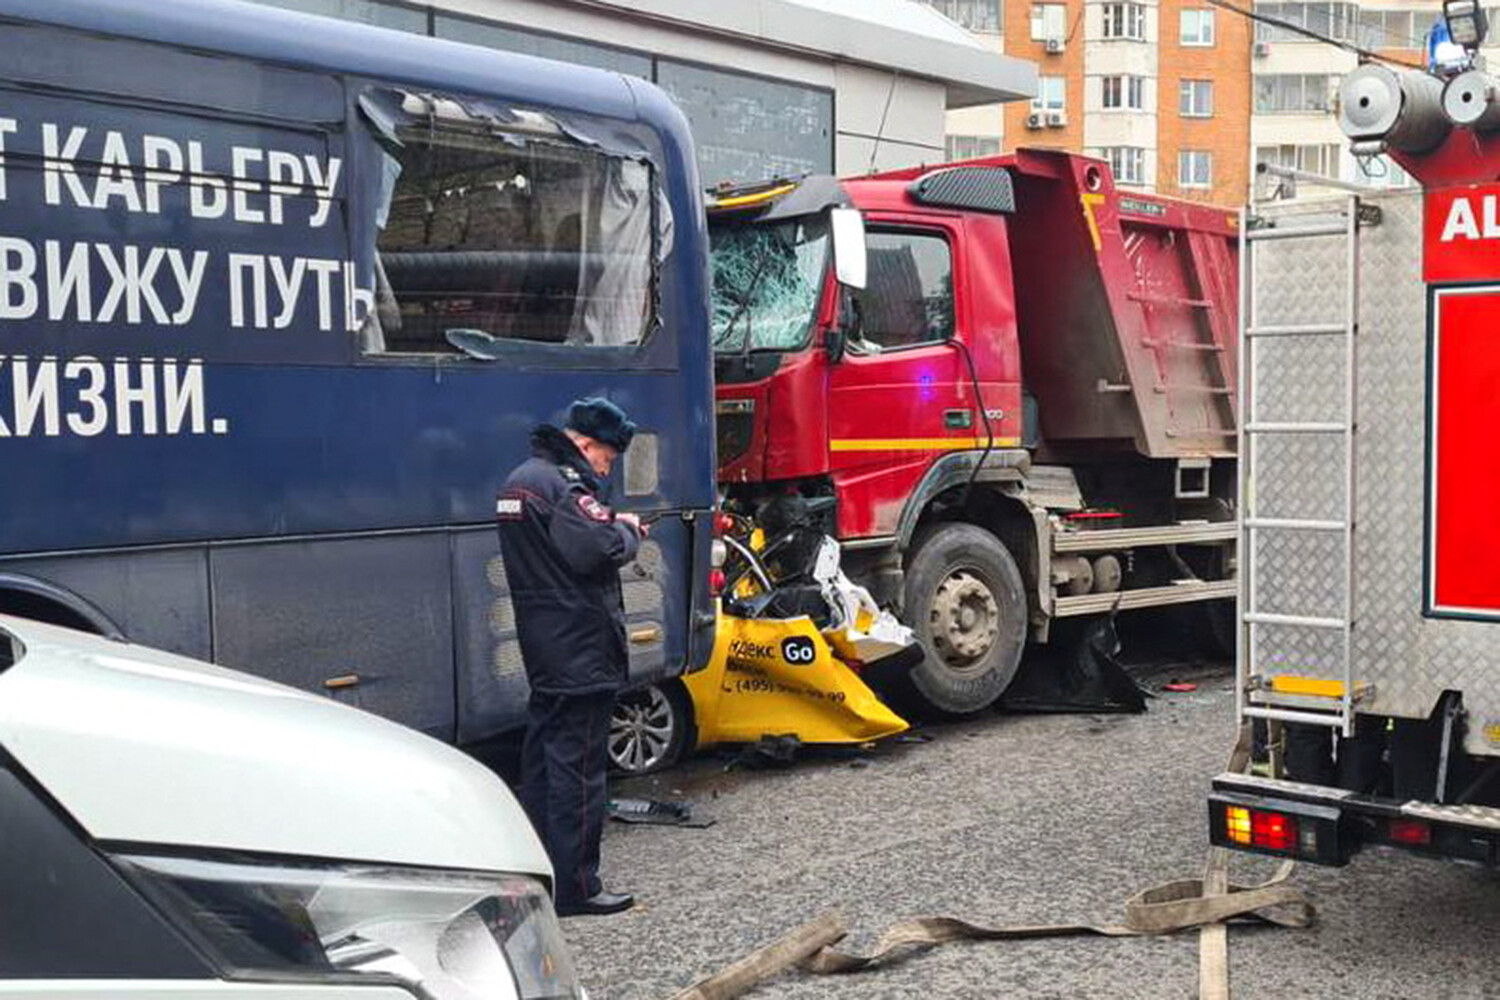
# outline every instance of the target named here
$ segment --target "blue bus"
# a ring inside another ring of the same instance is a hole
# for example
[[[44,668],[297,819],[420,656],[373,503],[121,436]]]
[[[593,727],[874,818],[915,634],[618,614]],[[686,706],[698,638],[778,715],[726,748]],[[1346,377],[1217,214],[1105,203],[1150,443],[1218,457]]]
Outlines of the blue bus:
[[[623,406],[642,428],[611,484],[614,505],[652,517],[651,539],[624,577],[634,678],[644,683],[706,661],[714,635],[709,576],[714,470],[706,244],[697,176],[685,118],[655,86],[631,77],[225,0],[0,0],[6,55],[0,76],[0,611],[118,636],[314,689],[457,743],[482,741],[518,723],[527,692],[494,524],[495,490],[529,451],[528,430],[582,396],[605,395]]]

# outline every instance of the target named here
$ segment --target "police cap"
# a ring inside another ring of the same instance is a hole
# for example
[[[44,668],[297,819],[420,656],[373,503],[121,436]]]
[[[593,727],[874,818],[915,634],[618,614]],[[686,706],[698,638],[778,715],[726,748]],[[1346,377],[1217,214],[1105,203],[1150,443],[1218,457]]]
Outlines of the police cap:
[[[574,401],[569,408],[566,424],[567,428],[614,448],[619,453],[625,452],[634,436],[637,427],[618,405],[602,397],[591,397]]]

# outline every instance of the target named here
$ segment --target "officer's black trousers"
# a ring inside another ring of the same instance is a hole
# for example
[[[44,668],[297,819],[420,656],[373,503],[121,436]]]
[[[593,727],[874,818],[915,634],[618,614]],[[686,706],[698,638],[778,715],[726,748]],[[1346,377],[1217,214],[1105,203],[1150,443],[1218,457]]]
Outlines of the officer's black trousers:
[[[528,705],[528,725],[523,746],[521,800],[552,861],[557,882],[556,897],[560,903],[579,902],[603,891],[598,872],[605,805],[609,719],[616,695],[609,691],[591,694],[548,694],[532,692]]]

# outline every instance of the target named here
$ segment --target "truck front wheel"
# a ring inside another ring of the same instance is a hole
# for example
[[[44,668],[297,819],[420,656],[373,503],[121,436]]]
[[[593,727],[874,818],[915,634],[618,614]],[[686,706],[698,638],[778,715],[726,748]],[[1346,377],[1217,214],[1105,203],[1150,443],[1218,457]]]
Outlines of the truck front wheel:
[[[927,707],[949,714],[970,714],[985,708],[997,700],[1012,680],[1018,668],[1027,632],[1027,609],[1023,580],[1012,556],[993,534],[973,524],[944,522],[919,534],[905,574],[905,614],[926,652],[922,661],[912,669],[910,680],[917,696]]]

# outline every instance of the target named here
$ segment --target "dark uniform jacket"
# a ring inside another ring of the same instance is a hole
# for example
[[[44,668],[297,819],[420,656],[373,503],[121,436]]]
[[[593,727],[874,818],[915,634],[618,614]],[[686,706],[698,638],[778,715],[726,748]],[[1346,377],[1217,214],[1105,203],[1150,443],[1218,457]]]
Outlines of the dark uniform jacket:
[[[618,690],[626,683],[628,662],[619,569],[635,558],[640,538],[633,527],[616,521],[613,512],[597,499],[598,481],[581,452],[561,430],[542,424],[532,434],[533,457],[510,473],[496,501],[502,553],[528,679],[533,690],[551,694],[577,694]]]

